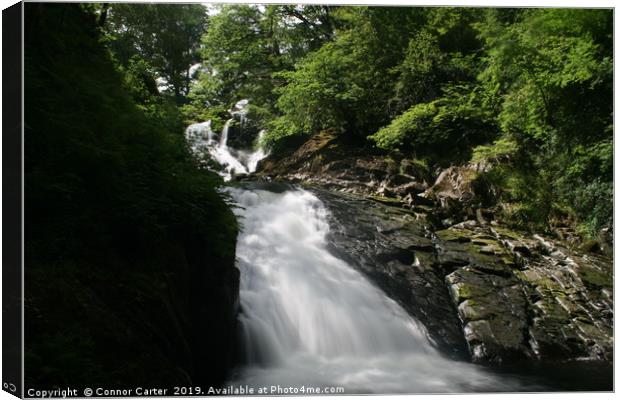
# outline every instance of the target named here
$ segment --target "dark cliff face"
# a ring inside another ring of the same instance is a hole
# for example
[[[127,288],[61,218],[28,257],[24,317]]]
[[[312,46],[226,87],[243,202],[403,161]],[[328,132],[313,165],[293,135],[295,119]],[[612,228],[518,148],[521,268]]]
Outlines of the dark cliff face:
[[[196,168],[183,146],[181,133],[169,132],[160,124],[145,117],[122,88],[120,76],[100,41],[94,18],[76,4],[29,4],[25,5],[26,36],[25,41],[25,349],[26,387],[48,389],[65,385],[115,388],[145,386],[217,385],[223,383],[235,358],[236,316],[239,277],[234,254],[237,230],[235,217],[216,188],[217,178]]]
[[[238,304],[238,271],[231,256],[219,257],[204,236],[172,243],[158,243],[150,252],[159,262],[140,252],[130,256],[113,247],[79,258],[67,256],[52,262],[37,259],[38,246],[28,246],[26,270],[26,375],[28,386],[44,388],[63,384],[92,386],[127,387],[139,385],[218,385],[223,383],[236,358],[236,315]]]
[[[216,386],[222,384],[239,357],[237,345],[237,315],[239,303],[239,270],[235,267],[234,253],[228,253],[225,257],[218,256],[219,249],[213,247],[203,238],[199,237],[192,240],[188,254],[189,274],[188,335],[191,341],[191,351],[189,355],[192,362],[192,384],[207,384]],[[217,260],[216,264],[205,264],[205,260]]]

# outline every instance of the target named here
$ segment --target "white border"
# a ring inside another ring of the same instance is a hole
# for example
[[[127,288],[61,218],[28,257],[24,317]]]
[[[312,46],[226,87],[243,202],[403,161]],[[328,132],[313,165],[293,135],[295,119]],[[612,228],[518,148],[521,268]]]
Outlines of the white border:
[[[282,0],[259,1],[243,0],[230,0],[224,2],[218,1],[202,3],[247,3],[281,4],[292,3],[320,4],[366,5],[459,6],[496,7],[568,7],[591,8],[615,8],[615,1],[611,0],[546,0],[542,1],[528,0],[517,1],[495,0],[425,0],[421,1],[385,0],[367,0],[303,1],[298,2]],[[552,393],[530,394],[519,393],[499,394],[471,394],[456,395],[460,399],[469,400],[477,399],[481,396],[488,398],[510,398],[523,397],[540,399],[571,400],[581,399],[585,396],[589,399],[604,399],[613,398],[614,393],[592,393],[582,394],[576,392],[568,393]],[[384,399],[390,398],[425,399],[451,399],[454,395],[394,395],[386,396],[382,395],[374,397]],[[616,135],[614,129],[614,189],[615,187],[615,178],[620,171],[620,164],[616,158]],[[368,396],[321,396],[317,399],[361,399]],[[614,195],[614,225],[620,216],[619,203],[618,199]],[[618,26],[616,14],[614,10],[614,58],[617,44],[615,40],[620,30]],[[615,112],[616,97],[620,85],[616,77],[616,70],[614,67],[614,108]],[[156,0],[135,0],[134,2],[155,2],[188,3],[191,1],[173,0],[166,1]],[[0,0],[0,5],[3,10],[17,2],[10,0]],[[7,400],[16,398],[1,390],[0,400]],[[614,112],[614,126],[618,125],[619,119],[618,114]],[[614,382],[618,382],[618,372],[614,365]],[[618,332],[618,318],[615,317],[614,332]],[[243,397],[227,396],[228,399],[248,399]],[[614,298],[618,281],[615,276],[614,285]],[[614,359],[617,359],[617,348],[614,342]],[[2,161],[1,148],[2,146],[0,142],[0,166]],[[614,271],[616,270],[617,262],[614,256]],[[616,252],[618,244],[614,243],[614,255]],[[23,101],[22,97],[22,128],[23,126]],[[2,39],[0,18],[0,44]],[[23,147],[22,149],[22,173],[23,171]],[[23,69],[22,71],[22,94],[23,92]],[[23,267],[22,269],[22,291],[23,289]],[[0,285],[0,298],[2,298],[2,289]],[[0,70],[1,68],[2,57],[0,53]],[[2,222],[2,217],[0,213],[0,226]],[[22,334],[22,352],[23,350],[23,332]],[[0,376],[2,376],[2,369],[0,365]],[[0,260],[2,255],[2,251],[0,247]],[[0,185],[3,179],[0,174]],[[2,232],[0,227],[0,238],[2,237]],[[23,223],[23,208],[22,210],[22,225]],[[22,246],[22,261],[23,259],[23,244]],[[0,332],[2,322],[0,318]],[[3,201],[0,197],[0,206]],[[0,98],[0,110],[2,102]]]

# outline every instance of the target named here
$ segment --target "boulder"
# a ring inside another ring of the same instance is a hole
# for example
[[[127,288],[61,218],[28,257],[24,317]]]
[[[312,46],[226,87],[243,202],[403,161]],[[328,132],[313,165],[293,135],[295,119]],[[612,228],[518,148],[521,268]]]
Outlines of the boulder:
[[[611,260],[602,256],[577,253],[550,239],[537,235],[531,238],[501,227],[488,228],[472,220],[436,233],[439,261],[446,269],[455,269],[445,279],[463,325],[463,332],[474,361],[498,363],[524,358],[545,359],[576,359],[611,360],[613,346],[611,284]]]
[[[475,168],[470,166],[454,166],[446,169],[440,173],[432,187],[423,193],[423,197],[431,199],[435,201],[437,205],[453,213],[458,213],[463,209],[469,206],[475,205],[479,200],[476,191],[476,187],[475,180],[477,176],[477,172]]]

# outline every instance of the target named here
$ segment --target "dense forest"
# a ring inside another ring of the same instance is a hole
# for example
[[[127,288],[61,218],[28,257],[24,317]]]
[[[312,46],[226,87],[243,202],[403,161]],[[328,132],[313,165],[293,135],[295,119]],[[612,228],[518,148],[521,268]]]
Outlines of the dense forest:
[[[169,128],[180,131],[179,118],[186,123],[210,119],[218,129],[228,117],[227,111],[240,99],[250,100],[249,120],[267,131],[263,144],[282,154],[318,132],[328,131],[394,159],[408,158],[431,169],[470,162],[489,165],[479,179],[491,184],[506,221],[527,229],[546,229],[556,219],[572,221],[584,236],[595,236],[600,229],[612,226],[612,13],[607,10],[567,9],[529,9],[354,7],[278,5],[217,5],[207,16],[203,6],[137,5],[92,6],[99,18],[104,40],[125,77],[125,86],[139,105]],[[157,93],[157,83],[164,81],[163,93]]]
[[[234,362],[232,350],[238,275],[233,263],[237,223],[229,207],[215,189],[221,180],[214,174],[198,170],[185,147],[175,91],[182,95],[184,81],[174,81],[179,68],[190,60],[174,60],[174,53],[159,64],[136,51],[137,37],[125,54],[119,37],[118,47],[107,46],[101,23],[92,5],[27,3],[25,7],[25,159],[26,359],[27,387],[103,384],[118,387],[145,384],[218,383],[224,379],[227,364]],[[175,85],[171,95],[160,95],[154,85],[151,63],[168,72]],[[168,22],[176,22],[178,11],[200,19],[202,7],[171,7]],[[160,55],[163,49],[143,45],[141,49]],[[162,12],[159,6],[147,11]]]
[[[504,219],[524,228],[545,230],[555,218],[573,221],[584,235],[591,236],[612,224],[612,14],[609,10],[539,9],[434,8],[295,6],[230,6],[210,18],[207,32],[203,35],[200,55],[203,66],[198,82],[190,89],[190,104],[183,108],[192,119],[215,118],[240,98],[250,98],[254,118],[267,129],[266,144],[282,151],[321,131],[331,131],[395,159],[409,158],[430,168],[468,162],[485,163],[491,167],[478,178],[492,184],[498,200],[503,204]]]
[[[342,146],[397,162],[407,161],[431,176],[452,165],[479,165],[476,183],[486,187],[499,220],[511,227],[530,232],[548,232],[558,223],[572,226],[585,241],[613,228],[613,12],[602,9],[517,9],[269,5],[129,4],[118,3],[58,4],[25,3],[25,68],[26,328],[26,370],[33,386],[102,382],[122,384],[177,382],[221,384],[236,359],[234,337],[238,273],[233,264],[238,225],[216,173],[200,167],[192,158],[182,132],[188,124],[210,120],[214,130],[221,130],[238,100],[249,99],[247,120],[265,133],[258,145],[268,148],[274,160],[290,154],[309,139],[322,134],[334,135]]]

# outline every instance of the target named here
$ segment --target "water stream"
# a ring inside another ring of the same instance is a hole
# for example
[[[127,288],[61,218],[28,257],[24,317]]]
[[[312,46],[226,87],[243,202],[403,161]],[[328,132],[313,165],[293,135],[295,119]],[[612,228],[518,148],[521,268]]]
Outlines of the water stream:
[[[237,119],[240,121],[240,125],[242,130],[246,120],[247,108],[248,104],[247,100],[240,100],[229,112],[232,118],[226,121],[218,139],[216,134],[212,131],[210,120],[204,122],[192,124],[186,128],[186,138],[192,152],[197,158],[207,164],[205,157],[209,158],[220,166],[214,170],[223,177],[225,181],[230,181],[233,176],[247,174],[255,171],[259,161],[268,155],[267,151],[260,145],[265,131],[260,131],[256,140],[257,144],[256,148],[242,149],[236,149],[228,146],[229,132],[231,124]]]
[[[235,383],[256,387],[277,385],[292,386],[343,387],[346,393],[399,393],[485,391],[515,390],[515,383],[505,377],[501,379],[478,366],[446,359],[433,347],[423,327],[358,271],[328,251],[327,235],[329,228],[326,217],[328,211],[316,196],[306,190],[290,189],[282,192],[228,188],[229,192],[240,207],[235,210],[243,227],[237,243],[238,265],[241,271],[241,312],[239,318],[246,358],[244,367],[237,372]]]

